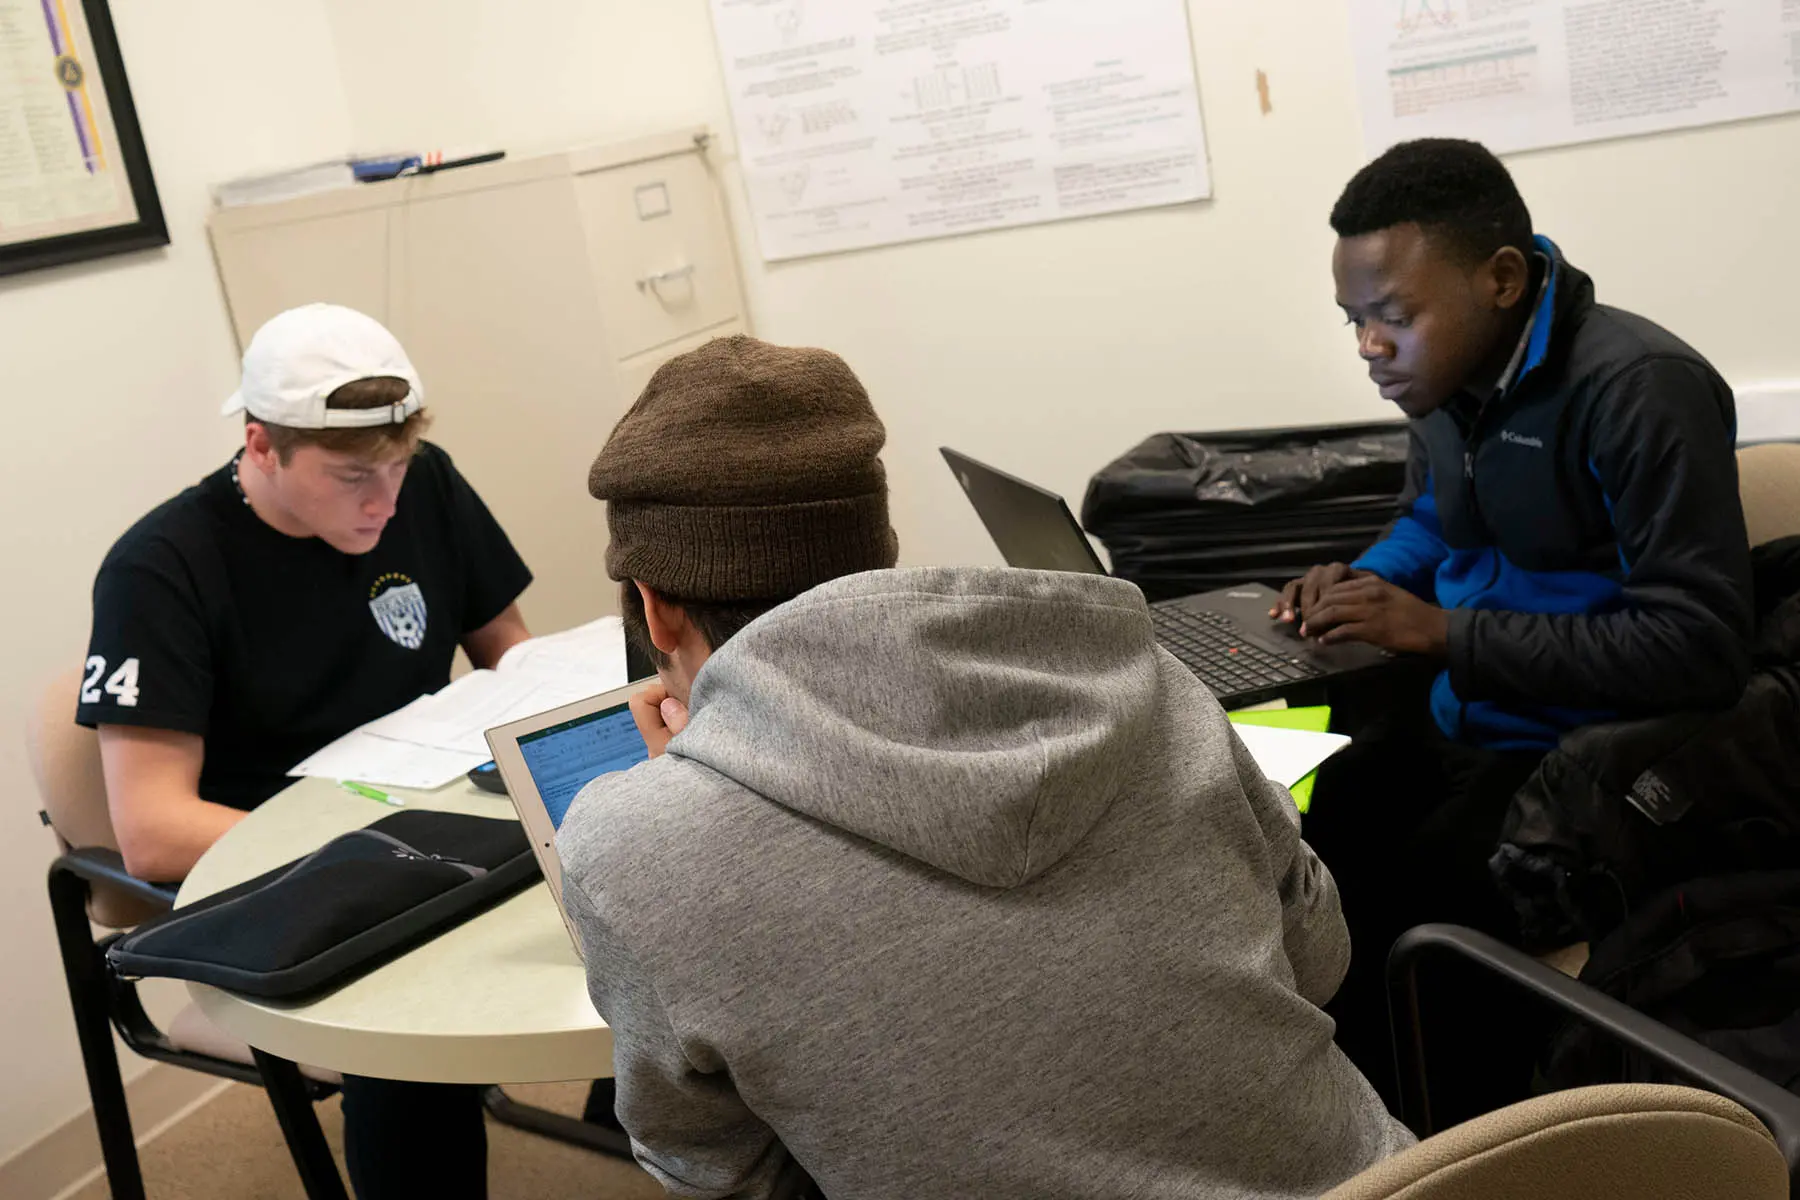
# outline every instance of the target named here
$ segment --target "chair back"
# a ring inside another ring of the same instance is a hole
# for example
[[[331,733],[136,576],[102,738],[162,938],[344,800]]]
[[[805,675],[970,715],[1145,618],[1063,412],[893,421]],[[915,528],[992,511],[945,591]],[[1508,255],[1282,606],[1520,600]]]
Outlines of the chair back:
[[[1781,538],[1800,534],[1800,443],[1770,443],[1747,447],[1737,453],[1740,493],[1750,545],[1755,546]]]
[[[42,690],[26,725],[27,750],[42,809],[47,815],[63,851],[91,848],[119,849],[111,821],[96,731],[76,725],[73,718],[84,673],[78,669],[56,675]],[[102,883],[90,885],[88,913],[94,923],[111,928],[129,928],[161,910]]]
[[[1769,1131],[1746,1108],[1716,1094],[1686,1087],[1636,1084],[1581,1088],[1532,1099],[1458,1125],[1374,1166],[1326,1194],[1323,1200],[1586,1200],[1788,1200],[1788,1166]]]

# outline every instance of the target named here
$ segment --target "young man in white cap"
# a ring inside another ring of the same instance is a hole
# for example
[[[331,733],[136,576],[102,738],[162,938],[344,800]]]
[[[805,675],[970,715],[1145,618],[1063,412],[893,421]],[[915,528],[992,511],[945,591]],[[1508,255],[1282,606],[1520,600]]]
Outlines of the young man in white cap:
[[[245,352],[241,389],[225,403],[224,415],[245,414],[244,446],[229,463],[149,513],[122,536],[103,561],[94,588],[92,633],[76,721],[98,729],[111,816],[126,868],[143,879],[178,881],[226,830],[290,782],[284,772],[336,737],[445,684],[459,644],[477,667],[490,666],[528,633],[515,601],[532,576],[489,511],[442,450],[421,440],[429,421],[418,375],[397,341],[379,322],[345,307],[314,304],[279,314],[260,329]],[[357,1195],[484,1196],[485,1140],[478,1089],[347,1078],[344,1090],[347,1158]]]

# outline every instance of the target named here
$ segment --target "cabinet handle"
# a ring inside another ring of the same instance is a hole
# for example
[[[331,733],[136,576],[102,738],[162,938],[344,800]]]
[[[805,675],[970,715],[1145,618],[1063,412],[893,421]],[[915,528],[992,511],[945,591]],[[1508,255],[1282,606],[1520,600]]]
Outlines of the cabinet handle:
[[[652,273],[636,281],[637,288],[641,293],[654,294],[661,300],[661,285],[692,277],[696,270],[694,265],[688,264],[663,271]]]

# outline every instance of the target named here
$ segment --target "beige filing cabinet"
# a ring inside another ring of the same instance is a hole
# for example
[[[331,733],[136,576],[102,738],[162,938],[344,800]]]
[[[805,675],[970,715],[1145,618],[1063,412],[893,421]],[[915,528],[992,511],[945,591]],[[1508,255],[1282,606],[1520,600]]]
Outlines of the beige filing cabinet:
[[[521,603],[534,633],[552,632],[617,609],[617,588],[604,575],[604,507],[586,494],[587,468],[611,429],[662,361],[711,338],[747,329],[737,262],[718,187],[703,157],[704,131],[687,130],[637,141],[467,167],[275,203],[218,210],[209,223],[215,258],[240,346],[270,315],[313,300],[347,304],[382,320],[400,338],[420,372],[434,421],[431,438],[446,448],[492,509],[537,577]]]

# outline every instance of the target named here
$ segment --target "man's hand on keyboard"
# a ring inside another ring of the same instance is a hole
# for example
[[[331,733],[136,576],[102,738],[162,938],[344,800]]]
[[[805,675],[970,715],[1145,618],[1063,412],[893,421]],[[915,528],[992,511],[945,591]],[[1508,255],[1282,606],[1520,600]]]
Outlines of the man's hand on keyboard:
[[[1308,618],[1325,593],[1332,587],[1348,580],[1368,577],[1368,573],[1354,569],[1342,562],[1312,567],[1302,578],[1291,581],[1286,585],[1276,606],[1269,612],[1271,618],[1290,623]]]
[[[1301,633],[1327,644],[1355,640],[1395,652],[1442,658],[1447,655],[1448,612],[1378,577],[1364,574],[1328,587],[1316,604],[1305,608]]]

